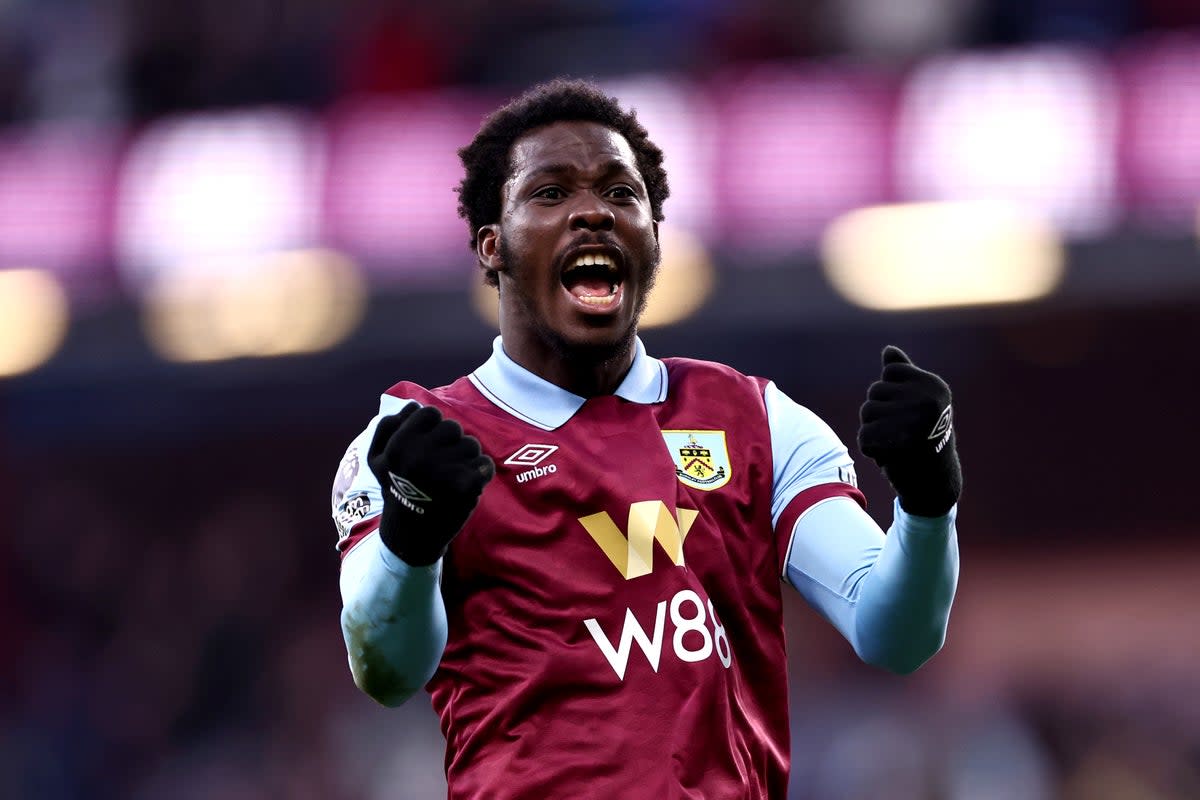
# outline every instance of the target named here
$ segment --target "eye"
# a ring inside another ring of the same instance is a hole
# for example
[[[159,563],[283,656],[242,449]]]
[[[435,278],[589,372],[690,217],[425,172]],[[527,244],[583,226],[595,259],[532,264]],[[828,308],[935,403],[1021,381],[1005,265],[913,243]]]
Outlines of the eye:
[[[541,188],[534,192],[533,197],[551,200],[560,200],[565,198],[566,194],[560,187],[554,186],[547,186]]]
[[[633,199],[637,197],[635,190],[630,186],[623,184],[619,184],[608,189],[606,195],[612,198],[619,199]]]

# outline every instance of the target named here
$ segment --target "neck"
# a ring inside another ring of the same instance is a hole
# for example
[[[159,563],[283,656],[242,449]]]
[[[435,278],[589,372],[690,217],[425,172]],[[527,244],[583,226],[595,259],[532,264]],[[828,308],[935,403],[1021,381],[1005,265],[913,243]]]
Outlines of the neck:
[[[506,330],[507,325],[501,324],[501,334],[505,352],[514,362],[545,380],[578,396],[585,398],[613,394],[631,368],[634,355],[634,330],[615,345],[597,346],[583,346],[573,345],[529,329]]]

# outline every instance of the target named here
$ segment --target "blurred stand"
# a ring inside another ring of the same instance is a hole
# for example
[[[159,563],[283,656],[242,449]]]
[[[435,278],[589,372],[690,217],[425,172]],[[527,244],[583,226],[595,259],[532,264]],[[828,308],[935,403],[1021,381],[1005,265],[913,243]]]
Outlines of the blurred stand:
[[[1198,528],[1191,465],[1200,440],[1190,401],[1200,330],[1200,147],[1200,6],[1172,0],[813,0],[619,2],[601,7],[566,2],[209,0],[178,6],[146,1],[10,0],[0,6],[0,568],[0,797],[58,800],[125,798],[427,798],[443,795],[442,741],[425,698],[385,711],[353,688],[338,627],[337,559],[326,497],[343,448],[375,411],[375,396],[401,377],[434,386],[474,369],[495,335],[455,208],[456,157],[483,112],[526,83],[565,72],[599,77],[635,106],[666,153],[673,187],[664,234],[664,274],[644,336],[652,353],[717,359],[776,381],[852,443],[858,407],[884,342],[898,342],[953,385],[967,482],[961,519],[964,573],[947,646],[929,666],[904,679],[862,667],[838,636],[787,591],[793,730],[792,800],[1194,800],[1200,793]],[[890,493],[872,465],[859,465],[875,517],[887,524]]]

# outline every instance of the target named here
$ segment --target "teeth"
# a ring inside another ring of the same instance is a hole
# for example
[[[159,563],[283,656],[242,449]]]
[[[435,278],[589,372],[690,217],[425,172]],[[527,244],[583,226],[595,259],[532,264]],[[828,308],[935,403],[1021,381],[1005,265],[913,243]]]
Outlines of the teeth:
[[[611,257],[606,254],[585,254],[579,256],[567,267],[567,271],[582,266],[590,266],[601,265],[605,266],[611,271],[615,271],[616,267],[615,263]]]
[[[605,296],[584,296],[577,298],[588,304],[595,305],[605,305],[611,302],[616,292],[614,285],[610,290],[609,294]]]

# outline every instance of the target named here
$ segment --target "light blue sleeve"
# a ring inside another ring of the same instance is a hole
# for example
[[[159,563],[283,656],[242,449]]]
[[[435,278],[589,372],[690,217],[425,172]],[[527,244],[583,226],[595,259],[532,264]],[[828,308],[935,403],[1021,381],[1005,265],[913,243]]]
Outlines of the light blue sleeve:
[[[786,578],[819,613],[833,624],[865,662],[902,674],[914,671],[938,651],[944,641],[957,582],[959,564],[956,529],[957,506],[942,518],[925,518],[909,515],[894,501],[894,520],[887,537],[855,501],[842,496],[816,503],[799,517],[795,525],[786,562]]]
[[[339,584],[343,603],[341,625],[350,666],[356,685],[375,700],[390,707],[401,704],[424,686],[436,671],[448,637],[446,615],[440,591],[441,561],[427,567],[410,567],[388,549],[376,531],[361,538],[343,558]],[[352,527],[383,512],[381,487],[365,463],[370,442],[380,419],[398,411],[411,401],[383,395],[380,412],[350,446],[334,481],[333,514],[340,541],[350,535]]]
[[[794,523],[785,559],[784,579],[799,591],[808,603],[837,628],[864,661],[894,672],[911,673],[938,651],[944,641],[959,571],[955,507],[943,518],[924,518],[906,514],[896,500],[893,504],[893,523],[887,536],[854,499],[842,495],[819,500],[801,513]],[[849,452],[826,424],[769,383],[764,392],[770,427],[774,462],[773,521],[776,525],[787,506],[801,491],[823,483],[858,484]]]
[[[776,525],[787,506],[800,492],[818,485],[830,483],[844,483],[857,488],[857,480],[852,459],[846,447],[828,425],[810,410],[796,403],[772,383],[767,384],[763,392],[771,438],[773,467],[772,523]]]
[[[436,671],[447,641],[447,619],[440,591],[441,560],[428,567],[411,567],[393,554],[383,543],[376,531],[363,539],[343,560],[340,583],[343,605],[341,625],[351,671],[357,687],[383,705],[392,706],[400,705],[424,686]]]

